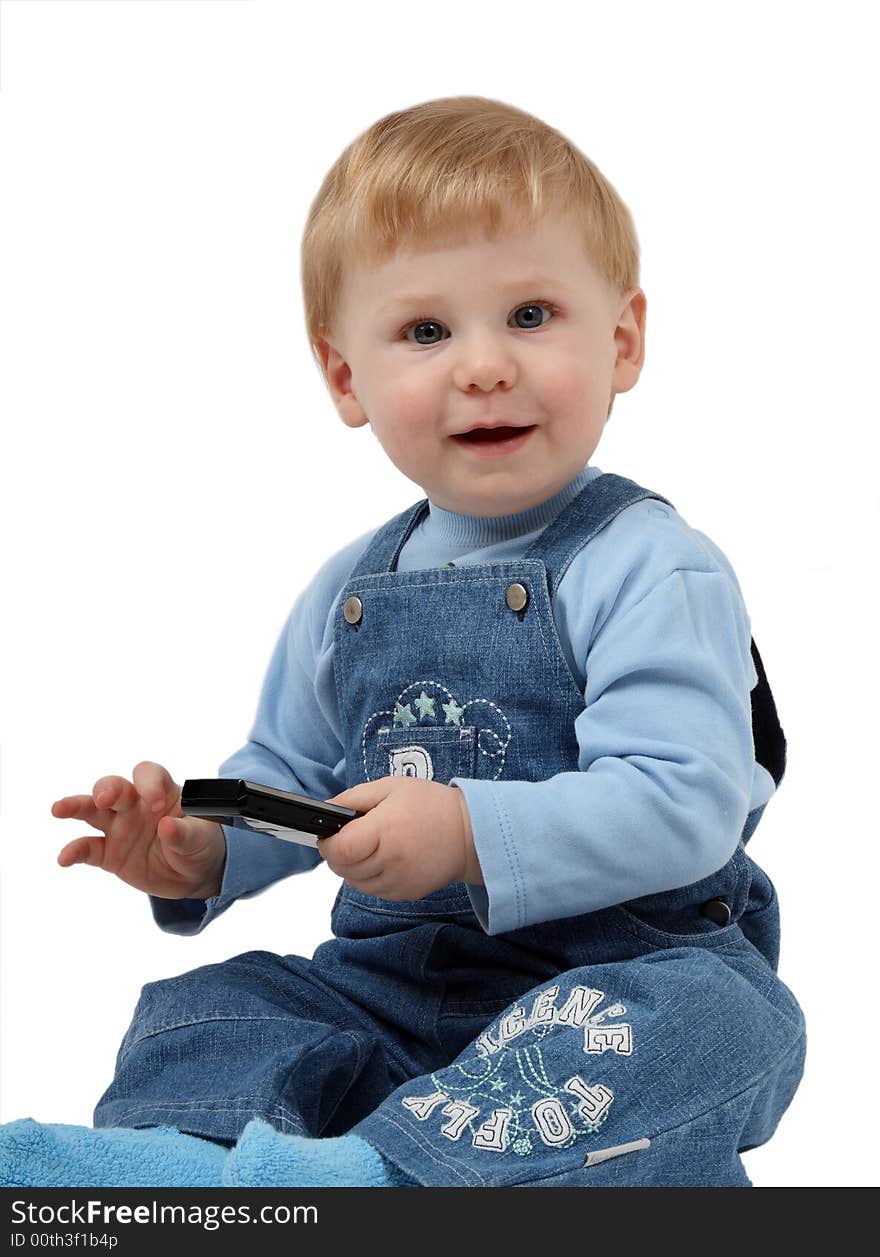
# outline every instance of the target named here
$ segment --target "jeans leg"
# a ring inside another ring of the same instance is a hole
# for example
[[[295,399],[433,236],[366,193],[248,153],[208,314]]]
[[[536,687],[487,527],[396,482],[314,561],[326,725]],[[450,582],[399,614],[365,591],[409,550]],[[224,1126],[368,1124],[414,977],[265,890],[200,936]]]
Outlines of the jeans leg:
[[[773,973],[744,939],[739,949],[685,947],[656,950],[642,957],[570,970],[528,992],[496,1019],[448,1066],[403,1084],[353,1129],[406,1174],[425,1186],[665,1186],[749,1186],[738,1152],[768,1138],[793,1094],[803,1068],[804,1032],[799,1008]]]
[[[95,1109],[94,1126],[172,1126],[187,1133],[222,1141],[234,1141],[252,1118],[259,1116],[281,1132],[310,1135],[335,1135],[370,1111],[406,1077],[388,1053],[378,1032],[346,1016],[341,1003],[303,975],[304,962],[298,957],[295,967],[268,953],[254,952],[145,986],[132,1023],[119,1051],[114,1079]]]

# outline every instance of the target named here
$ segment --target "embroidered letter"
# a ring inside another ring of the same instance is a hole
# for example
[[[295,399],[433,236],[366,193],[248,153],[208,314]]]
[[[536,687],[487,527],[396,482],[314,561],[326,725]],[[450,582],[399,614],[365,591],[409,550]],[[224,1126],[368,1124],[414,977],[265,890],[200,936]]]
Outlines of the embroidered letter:
[[[426,1120],[437,1106],[449,1100],[449,1096],[441,1091],[437,1091],[430,1096],[422,1096],[404,1097],[401,1103],[409,1110],[421,1121]]]
[[[593,1054],[611,1050],[618,1054],[628,1055],[632,1054],[632,1033],[631,1026],[627,1024],[618,1025],[587,1026],[585,1031],[584,1052]]]
[[[444,1106],[442,1112],[453,1119],[441,1126],[441,1133],[452,1140],[458,1140],[470,1119],[479,1115],[479,1109],[463,1101],[454,1101]]]
[[[566,1142],[573,1133],[573,1128],[564,1109],[558,1099],[550,1097],[538,1101],[533,1105],[531,1110],[534,1122],[544,1143],[550,1146],[556,1146]]]
[[[505,1108],[493,1110],[491,1117],[481,1125],[474,1135],[472,1141],[473,1147],[494,1151],[504,1151],[507,1145],[507,1128],[510,1122],[512,1110]]]
[[[485,1031],[479,1036],[474,1045],[476,1050],[479,1055],[492,1055],[500,1050],[501,1045],[492,1038],[489,1031]]]
[[[498,1035],[502,1045],[521,1034],[530,1027],[525,1018],[525,1013],[522,1007],[518,1006],[502,1019],[499,1024]]]
[[[558,984],[539,993],[533,1003],[528,1025],[531,1026],[553,1022],[555,1010],[554,1001],[559,989]]]
[[[600,1083],[591,1088],[576,1074],[565,1083],[565,1089],[582,1100],[578,1107],[579,1112],[591,1123],[595,1122],[610,1106],[613,1100],[613,1093]]]
[[[430,780],[434,777],[433,764],[429,753],[425,747],[415,745],[398,749],[389,752],[390,767],[389,772],[390,776],[410,777]]]
[[[558,1015],[557,1022],[575,1027],[582,1025],[596,1006],[600,1003],[604,996],[603,992],[582,986],[575,986]]]

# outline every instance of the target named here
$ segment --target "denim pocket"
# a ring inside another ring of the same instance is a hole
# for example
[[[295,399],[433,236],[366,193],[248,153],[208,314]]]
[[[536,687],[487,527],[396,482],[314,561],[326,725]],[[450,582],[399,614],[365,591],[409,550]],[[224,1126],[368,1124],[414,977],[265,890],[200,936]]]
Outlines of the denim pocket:
[[[474,776],[477,732],[476,727],[451,724],[434,726],[419,725],[414,728],[379,728],[372,752],[366,765],[371,779],[389,776],[406,776],[437,781],[447,785],[455,776],[469,778]]]
[[[468,893],[463,883],[455,883],[433,892],[418,900],[389,900],[367,894],[345,884],[343,890],[342,908],[350,907],[352,911],[361,910],[384,919],[381,931],[388,933],[411,924],[414,919],[438,918],[456,918],[471,919],[476,922]],[[345,932],[363,934],[363,929],[356,916],[346,913],[343,920]]]
[[[647,914],[638,914],[622,906],[617,906],[609,910],[616,916],[616,923],[619,928],[635,936],[652,947],[662,948],[683,947],[719,947],[742,941],[743,935],[738,921],[733,920],[725,926],[721,926],[701,916],[696,905],[689,912],[681,914],[680,929],[659,928]],[[665,915],[662,919],[665,926],[670,923],[669,918]]]
[[[743,938],[740,921],[747,904],[752,877],[752,864],[740,844],[727,864],[716,873],[692,885],[626,902],[609,909],[619,927],[654,947],[717,947],[738,942]],[[706,908],[708,904],[725,905],[729,913],[729,920],[721,925]]]

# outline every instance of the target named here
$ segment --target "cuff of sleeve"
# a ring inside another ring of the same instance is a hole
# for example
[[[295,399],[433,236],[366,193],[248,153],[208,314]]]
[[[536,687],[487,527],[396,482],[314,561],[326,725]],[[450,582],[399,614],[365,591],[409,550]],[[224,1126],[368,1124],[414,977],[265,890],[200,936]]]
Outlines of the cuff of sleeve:
[[[199,933],[236,897],[230,893],[230,883],[234,882],[235,843],[230,841],[230,828],[222,826],[226,842],[226,857],[221,888],[217,895],[206,900],[185,898],[173,900],[150,896],[150,904],[155,922],[163,931],[181,935],[193,935]]]
[[[464,792],[471,823],[475,848],[484,881],[484,886],[467,886],[472,906],[483,929],[490,935],[504,933],[520,927],[526,920],[525,886],[516,853],[511,824],[493,783],[467,778],[453,778],[450,783]]]
[[[489,900],[485,886],[465,883],[470,899],[472,908],[479,923],[487,934],[491,932],[489,926]]]
[[[155,922],[165,932],[183,935],[191,935],[199,933],[216,913],[212,910],[218,899],[200,900],[190,899],[170,900],[150,895],[150,904]]]

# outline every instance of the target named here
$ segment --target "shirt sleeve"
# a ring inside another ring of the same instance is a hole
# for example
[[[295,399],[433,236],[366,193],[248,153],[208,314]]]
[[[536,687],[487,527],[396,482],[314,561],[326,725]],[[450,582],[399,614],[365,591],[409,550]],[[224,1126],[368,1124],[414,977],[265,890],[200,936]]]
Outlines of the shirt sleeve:
[[[255,720],[246,744],[221,763],[219,777],[240,778],[324,800],[345,789],[345,758],[340,736],[332,677],[332,608],[364,538],[360,538],[327,563],[297,599],[274,648],[260,694]],[[218,895],[207,900],[171,900],[150,896],[154,920],[166,933],[197,934],[238,899],[252,897],[279,880],[315,867],[322,860],[315,848],[229,826],[223,826],[227,851],[222,884]]]
[[[750,692],[754,682],[749,621],[737,586],[727,569],[707,561],[704,550],[701,568],[675,568],[649,584],[621,576],[617,594],[609,590],[605,615],[592,605],[585,589],[569,587],[571,647],[580,662],[585,708],[574,724],[579,748],[578,769],[539,782],[452,780],[465,794],[485,886],[469,888],[474,909],[487,934],[497,934],[547,920],[577,915],[697,881],[723,866],[735,850],[748,812],[754,771]],[[564,581],[579,578],[573,562]],[[626,589],[637,589],[638,599],[627,598]]]

